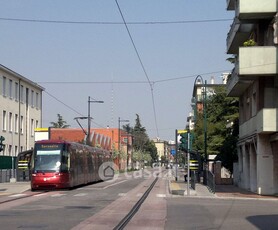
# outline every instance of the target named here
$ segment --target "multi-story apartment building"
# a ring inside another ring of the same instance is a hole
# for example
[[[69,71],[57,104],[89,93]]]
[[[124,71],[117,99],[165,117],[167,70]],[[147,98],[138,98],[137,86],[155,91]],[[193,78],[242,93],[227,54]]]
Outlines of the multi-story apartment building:
[[[155,145],[157,149],[158,161],[161,162],[161,160],[165,160],[169,161],[170,153],[168,142],[160,139],[158,138],[154,138],[156,139],[153,139]]]
[[[234,178],[238,186],[264,195],[274,194],[278,194],[278,99],[278,78],[277,17],[278,5],[277,0],[227,0],[227,10],[231,10],[235,11],[235,15],[234,20],[227,37],[227,53],[233,55],[235,59],[235,67],[227,82],[228,95],[239,97],[240,103],[239,113],[240,125],[238,148],[238,169],[235,171]]]
[[[43,88],[37,84],[15,72],[0,64],[0,135],[6,138],[4,142],[5,146],[4,150],[0,154],[8,156],[17,156],[18,153],[32,148],[34,144],[34,129],[41,126],[42,116],[42,94]]]
[[[195,120],[198,113],[203,113],[204,103],[206,97],[207,99],[215,93],[215,89],[222,86],[226,83],[227,73],[223,73],[222,76],[222,83],[220,84],[215,83],[215,79],[212,76],[209,82],[205,82],[201,76],[197,76],[194,83],[193,88],[193,90],[191,102],[192,110],[189,114],[187,118],[187,125],[189,130],[193,130],[195,125]]]

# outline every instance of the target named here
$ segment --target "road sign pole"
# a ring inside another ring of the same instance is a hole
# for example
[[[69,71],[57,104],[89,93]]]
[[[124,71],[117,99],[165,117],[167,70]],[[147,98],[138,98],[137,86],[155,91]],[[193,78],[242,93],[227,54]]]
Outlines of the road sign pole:
[[[189,149],[190,141],[190,134],[188,131],[187,135],[188,133],[188,144],[187,159],[187,195],[190,196],[190,147]]]
[[[178,139],[177,141],[178,132],[176,128],[175,133],[175,144],[176,148],[175,161],[176,165],[175,163],[175,171],[176,169],[175,176],[175,181],[177,181],[178,177],[178,172],[177,174],[178,169],[177,165],[178,159],[177,154],[178,156]]]

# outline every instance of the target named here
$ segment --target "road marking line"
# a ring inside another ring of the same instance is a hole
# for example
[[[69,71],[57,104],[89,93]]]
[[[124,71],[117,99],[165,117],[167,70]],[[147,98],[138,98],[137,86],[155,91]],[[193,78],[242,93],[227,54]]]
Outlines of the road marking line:
[[[128,195],[125,193],[120,193],[117,195],[122,197]]]
[[[166,194],[156,194],[156,197],[162,198],[166,197]]]
[[[88,193],[86,193],[80,193],[73,196],[79,197],[88,195],[86,194]]]
[[[46,195],[46,193],[43,193],[34,195],[36,197],[42,196]]]
[[[126,179],[122,181],[119,181],[119,182],[109,185],[108,185],[102,188],[105,189],[111,187],[115,185],[117,185],[127,181],[127,179]]]
[[[16,194],[9,196],[10,197],[17,197],[26,196],[26,194]]]
[[[68,194],[53,194],[55,195],[51,195],[51,197],[59,197],[67,195]]]

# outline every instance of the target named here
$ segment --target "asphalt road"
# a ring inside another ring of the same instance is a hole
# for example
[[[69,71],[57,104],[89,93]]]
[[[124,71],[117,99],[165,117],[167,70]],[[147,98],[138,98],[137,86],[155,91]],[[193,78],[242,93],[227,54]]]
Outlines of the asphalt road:
[[[17,200],[10,203],[1,204],[0,211],[0,230],[22,229],[26,230],[33,229],[61,230],[66,229],[70,229],[77,225],[84,220],[92,216],[121,196],[121,195],[126,193],[135,187],[145,179],[139,178],[134,178],[129,180],[123,179],[112,183],[106,182],[99,183],[86,186],[71,190],[65,190],[48,192],[40,195]]]
[[[25,194],[36,194],[38,195],[0,204],[0,229],[3,230],[19,229],[28,230],[40,229],[45,230],[59,229],[64,230],[73,229],[112,229],[118,222],[132,207],[148,187],[154,177],[147,177],[143,178],[139,175],[132,177],[121,175],[116,181],[109,181],[90,185],[71,190],[53,191],[41,194],[28,192]],[[167,193],[169,178],[166,171],[164,177],[160,177],[154,188],[144,203],[128,225],[126,229],[136,230],[147,229],[195,229],[254,229],[267,230],[278,229],[278,199],[248,199],[240,197],[234,198],[204,197],[196,197],[178,196]],[[21,194],[13,194],[16,196]]]
[[[199,198],[173,197],[167,199],[167,219],[165,229],[173,230],[174,229],[195,229],[230,229],[232,230],[237,229],[252,230],[256,229],[265,230],[278,230],[278,201],[272,201],[251,199],[247,200],[243,199],[215,199]]]

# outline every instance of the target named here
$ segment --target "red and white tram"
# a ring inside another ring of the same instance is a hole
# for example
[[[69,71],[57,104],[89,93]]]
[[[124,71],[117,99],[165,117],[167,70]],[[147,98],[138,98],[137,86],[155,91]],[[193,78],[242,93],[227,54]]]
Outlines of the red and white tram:
[[[90,146],[72,142],[56,140],[46,140],[42,141],[39,141],[35,143],[34,151],[32,156],[31,169],[31,190],[46,189],[50,189],[71,188],[80,185],[82,185],[102,180],[103,178],[100,177],[99,170],[102,164],[106,162],[112,162],[111,153],[108,151]]]

